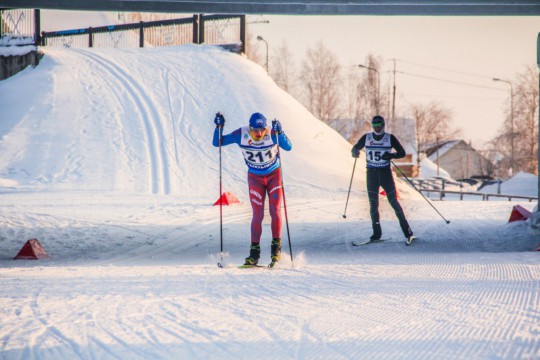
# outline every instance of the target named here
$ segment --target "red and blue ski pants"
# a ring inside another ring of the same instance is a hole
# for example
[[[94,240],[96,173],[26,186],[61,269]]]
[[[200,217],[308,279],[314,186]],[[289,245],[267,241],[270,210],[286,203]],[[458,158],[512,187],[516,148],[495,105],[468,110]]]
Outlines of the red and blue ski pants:
[[[257,175],[248,172],[248,181],[250,202],[252,207],[253,213],[251,228],[251,243],[260,243],[262,232],[262,223],[264,216],[266,194],[268,194],[269,202],[269,210],[271,218],[271,229],[273,238],[281,238],[282,228],[281,209],[282,195],[281,172],[279,168],[269,174],[265,175]]]

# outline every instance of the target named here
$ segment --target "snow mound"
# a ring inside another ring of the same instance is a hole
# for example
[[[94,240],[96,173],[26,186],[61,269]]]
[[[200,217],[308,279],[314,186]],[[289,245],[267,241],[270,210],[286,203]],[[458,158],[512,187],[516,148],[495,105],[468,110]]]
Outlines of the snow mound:
[[[113,49],[44,49],[45,55],[37,69],[29,69],[0,83],[0,108],[5,109],[0,127],[0,176],[18,183],[20,187],[38,189],[106,191],[166,195],[206,196],[210,202],[217,198],[219,172],[218,149],[211,145],[214,113],[221,111],[226,118],[225,133],[245,125],[253,112],[262,112],[269,119],[279,119],[293,143],[293,151],[282,153],[286,190],[295,196],[317,195],[337,188],[347,192],[354,161],[350,154],[351,145],[335,131],[314,117],[292,97],[278,87],[261,67],[245,58],[213,46],[186,45],[188,46],[123,50]],[[246,168],[238,148],[232,146],[222,149],[223,189],[241,196],[245,193]],[[355,176],[355,188],[365,189],[365,173],[359,170]],[[414,192],[401,181],[398,186],[403,199]],[[363,167],[366,160],[362,157],[358,168]]]
[[[520,172],[505,182],[501,183],[501,194],[523,196],[538,197],[538,178],[536,175],[523,172]],[[486,186],[481,189],[481,192],[486,193],[497,193],[497,184]]]

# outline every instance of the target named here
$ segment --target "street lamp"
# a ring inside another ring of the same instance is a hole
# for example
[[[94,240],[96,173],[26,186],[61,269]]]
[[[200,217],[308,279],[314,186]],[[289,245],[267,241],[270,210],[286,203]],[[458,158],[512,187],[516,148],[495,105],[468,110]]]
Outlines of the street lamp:
[[[493,78],[493,81],[498,82],[502,82],[507,84],[510,85],[511,95],[511,162],[510,166],[511,172],[511,176],[515,175],[514,174],[514,111],[514,107],[513,94],[514,96],[513,88],[513,84],[509,81],[497,78]]]
[[[364,68],[370,70],[375,71],[377,75],[377,80],[376,107],[377,114],[379,114],[380,96],[380,75],[379,71],[375,68],[359,64],[358,67]]]
[[[268,68],[269,64],[268,59],[268,44],[266,40],[261,36],[257,36],[257,40],[262,41],[265,43],[266,47],[266,59],[265,68],[268,74]]]

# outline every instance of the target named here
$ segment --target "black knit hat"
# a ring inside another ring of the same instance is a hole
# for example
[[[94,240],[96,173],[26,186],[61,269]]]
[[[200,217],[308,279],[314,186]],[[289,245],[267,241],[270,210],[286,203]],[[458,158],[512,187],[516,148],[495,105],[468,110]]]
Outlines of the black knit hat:
[[[384,125],[385,123],[385,121],[383,117],[379,115],[375,115],[377,116],[374,116],[371,122],[372,125]]]

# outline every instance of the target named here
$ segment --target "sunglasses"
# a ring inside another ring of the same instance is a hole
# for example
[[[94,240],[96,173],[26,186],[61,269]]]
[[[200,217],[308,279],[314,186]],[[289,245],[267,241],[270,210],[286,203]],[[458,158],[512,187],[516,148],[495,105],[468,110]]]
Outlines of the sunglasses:
[[[267,129],[263,128],[251,128],[249,129],[253,132],[263,132]]]

